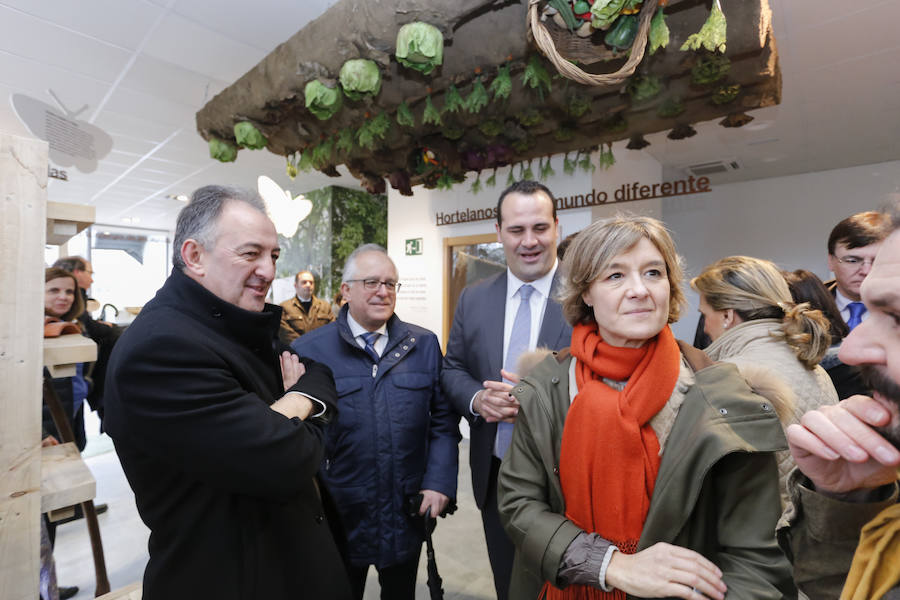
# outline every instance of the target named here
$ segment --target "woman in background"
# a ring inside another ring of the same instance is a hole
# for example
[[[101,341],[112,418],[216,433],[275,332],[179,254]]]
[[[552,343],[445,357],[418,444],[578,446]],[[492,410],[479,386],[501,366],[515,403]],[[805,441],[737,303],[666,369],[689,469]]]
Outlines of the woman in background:
[[[500,515],[516,549],[510,593],[516,599],[660,598],[758,600],[794,597],[790,566],[774,542],[774,530],[781,511],[774,451],[787,447],[777,416],[764,399],[752,393],[733,365],[714,364],[700,351],[675,341],[668,324],[676,320],[683,308],[682,270],[670,235],[658,220],[639,216],[621,216],[596,222],[582,231],[568,248],[561,271],[563,313],[573,326],[571,349],[545,358],[512,391],[520,405],[510,447],[502,463],[498,481]]]
[[[700,311],[705,319],[705,331],[713,341],[705,350],[712,360],[734,363],[753,389],[775,402],[784,427],[797,422],[804,413],[825,404],[837,404],[838,397],[830,378],[818,364],[830,346],[829,323],[822,313],[805,303],[795,304],[780,269],[771,261],[745,256],[734,256],[724,258],[706,267],[700,275],[691,281],[691,285],[700,295]],[[782,497],[786,502],[785,481],[794,464],[789,452],[785,451],[778,454],[782,486]]]
[[[793,298],[796,303],[808,302],[812,308],[821,310],[830,323],[831,344],[819,364],[828,374],[834,385],[839,399],[844,399],[857,394],[869,395],[870,394],[863,382],[858,366],[844,364],[837,356],[842,341],[849,333],[849,328],[841,316],[834,297],[819,278],[810,271],[800,269],[792,272],[783,272]]]
[[[71,322],[84,311],[84,304],[74,274],[59,268],[47,268],[45,272],[45,322]],[[78,363],[75,377],[53,378],[53,386],[64,410],[71,423],[75,438],[75,442],[80,452],[85,449],[86,443],[83,412],[85,399],[88,392],[88,384],[84,377],[84,363]],[[45,439],[48,435],[60,442],[60,436],[54,423],[49,408],[45,403],[43,407],[42,423]],[[71,323],[77,329],[77,324]]]

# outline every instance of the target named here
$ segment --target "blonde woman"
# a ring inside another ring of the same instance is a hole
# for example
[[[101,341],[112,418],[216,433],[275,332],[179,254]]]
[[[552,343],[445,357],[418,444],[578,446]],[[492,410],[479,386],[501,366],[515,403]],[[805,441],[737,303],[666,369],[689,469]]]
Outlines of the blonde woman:
[[[778,267],[770,261],[746,256],[730,256],[722,259],[706,267],[700,275],[691,281],[692,288],[700,294],[700,312],[705,316],[705,331],[713,341],[705,350],[712,360],[734,363],[753,388],[774,401],[784,427],[797,422],[804,413],[825,404],[837,404],[838,398],[833,383],[819,363],[830,346],[829,322],[821,311],[812,309],[808,303],[794,304],[787,281]],[[794,465],[789,453],[784,451],[778,456],[782,485],[782,498],[786,499],[784,484],[787,474]]]
[[[658,220],[630,214],[596,222],[578,234],[566,253],[561,301],[565,316],[573,326],[571,348],[544,359],[512,390],[520,406],[510,448],[502,463],[498,480],[498,505],[504,525],[516,548],[510,598],[561,600],[651,598],[776,600],[794,595],[789,565],[774,543],[774,531],[781,509],[774,451],[787,447],[778,419],[764,398],[753,394],[732,364],[713,364],[702,352],[675,340],[668,324],[677,320],[683,306],[682,269],[670,235]]]

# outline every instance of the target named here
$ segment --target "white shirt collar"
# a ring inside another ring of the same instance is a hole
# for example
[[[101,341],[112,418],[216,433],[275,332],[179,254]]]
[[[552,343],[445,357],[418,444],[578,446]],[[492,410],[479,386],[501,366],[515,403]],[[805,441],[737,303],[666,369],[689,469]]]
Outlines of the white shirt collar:
[[[528,283],[540,294],[542,298],[548,298],[550,293],[554,276],[558,267],[558,260],[555,260],[551,269],[543,276],[531,282],[525,282],[517,277],[507,267],[507,300],[512,298],[522,285]]]
[[[358,338],[359,336],[368,332],[368,330],[358,323],[352,316],[348,308],[347,315],[348,324],[354,338]],[[381,333],[381,337],[386,338],[387,334],[386,323],[374,331]]]
[[[835,287],[835,299],[839,310],[843,311],[852,301],[841,293],[839,289]]]

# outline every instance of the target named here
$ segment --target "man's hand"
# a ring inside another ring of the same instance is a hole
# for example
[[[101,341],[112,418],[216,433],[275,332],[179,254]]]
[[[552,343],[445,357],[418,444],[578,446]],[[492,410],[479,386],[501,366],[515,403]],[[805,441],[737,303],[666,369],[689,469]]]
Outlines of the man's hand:
[[[48,447],[55,446],[60,444],[58,440],[52,435],[49,435],[41,440],[41,447]]]
[[[284,389],[286,391],[296,384],[305,372],[305,366],[299,361],[299,357],[291,352],[285,351],[280,355],[280,363]]]
[[[430,516],[435,519],[445,510],[449,503],[449,498],[445,495],[439,492],[431,490],[419,490],[423,497],[419,510],[419,515],[424,515],[430,507]]]
[[[473,411],[489,422],[505,421],[514,424],[519,408],[519,403],[511,394],[513,384],[500,381],[483,381],[484,389],[478,392],[473,399]]]
[[[806,413],[801,419],[801,424],[790,425],[786,431],[791,452],[798,467],[812,482],[817,490],[826,494],[843,494],[859,490],[870,490],[891,483],[897,479],[897,467],[900,463],[900,452],[870,427],[886,425],[890,419],[890,413],[874,399],[857,395],[841,401],[838,405],[821,407]]]
[[[644,550],[630,555],[618,551],[614,552],[606,573],[606,584],[632,595],[647,598],[681,598],[687,600],[724,599],[727,588],[722,579],[722,571],[701,554],[686,548],[660,542]]]
[[[281,398],[269,406],[271,409],[282,414],[288,418],[298,417],[302,420],[306,420],[312,413],[314,408],[314,404],[309,398],[298,392],[290,392],[281,397]]]

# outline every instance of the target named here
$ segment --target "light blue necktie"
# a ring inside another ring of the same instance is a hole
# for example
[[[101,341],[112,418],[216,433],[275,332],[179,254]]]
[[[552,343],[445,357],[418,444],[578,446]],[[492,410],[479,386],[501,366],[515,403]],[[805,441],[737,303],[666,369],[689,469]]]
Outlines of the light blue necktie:
[[[850,316],[847,322],[848,327],[851,331],[861,323],[863,314],[866,312],[866,306],[861,302],[850,302],[847,306],[850,313]]]
[[[512,327],[503,368],[509,372],[517,372],[517,362],[521,354],[528,350],[531,335],[531,311],[529,299],[534,289],[530,284],[523,284],[518,291],[520,302]],[[499,422],[494,445],[494,455],[502,459],[509,448],[514,424],[505,422]]]
[[[360,335],[365,343],[365,350],[372,358],[376,363],[380,360],[380,356],[374,347],[374,344],[381,334],[378,332],[367,332]]]

